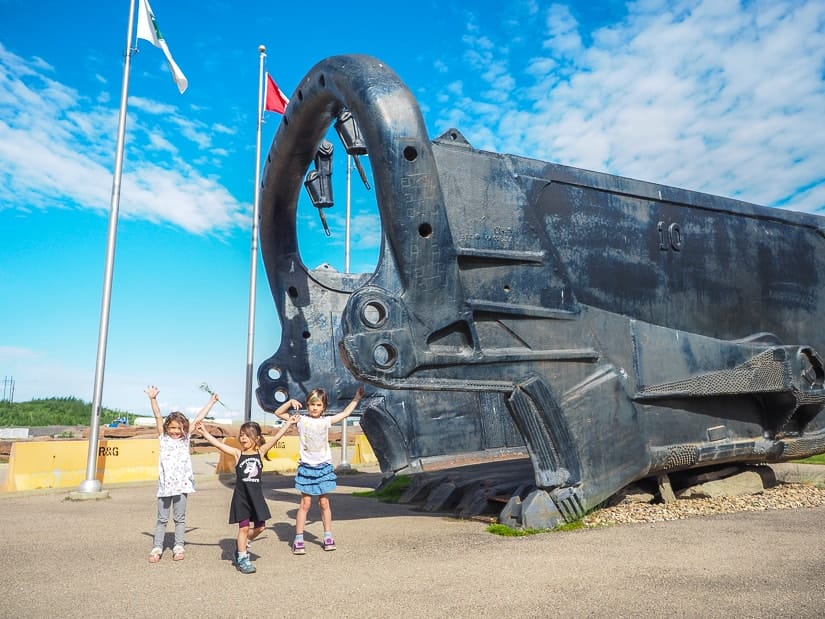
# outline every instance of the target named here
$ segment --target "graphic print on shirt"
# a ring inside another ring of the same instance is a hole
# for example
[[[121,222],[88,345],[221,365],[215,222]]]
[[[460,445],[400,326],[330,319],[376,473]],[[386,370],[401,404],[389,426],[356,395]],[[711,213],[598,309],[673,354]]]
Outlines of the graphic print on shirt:
[[[323,452],[327,445],[328,438],[326,425],[315,423],[305,423],[305,429],[302,437],[304,440],[305,447],[308,452],[316,453]]]
[[[257,459],[252,456],[241,463],[242,469],[244,475],[243,482],[258,482],[261,481],[257,478],[259,474],[259,464]]]
[[[315,418],[304,416],[299,419],[298,425],[299,443],[299,454],[300,462],[312,466],[317,466],[333,460],[328,440],[328,430],[330,425],[328,417]]]
[[[190,452],[190,440],[188,435],[175,439],[166,434],[159,436],[158,485],[157,497],[165,497],[194,492],[194,480]]]

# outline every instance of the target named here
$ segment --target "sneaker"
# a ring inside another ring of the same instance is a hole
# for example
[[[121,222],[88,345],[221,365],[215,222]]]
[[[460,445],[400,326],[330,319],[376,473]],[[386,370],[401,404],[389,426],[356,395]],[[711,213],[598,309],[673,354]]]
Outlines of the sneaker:
[[[305,554],[305,545],[304,541],[294,541],[293,546],[293,554],[297,555],[301,555]]]
[[[160,561],[162,553],[162,549],[156,547],[151,550],[148,560],[151,563],[156,563]]]
[[[184,546],[175,546],[173,549],[173,557],[172,557],[174,561],[179,561],[184,559]]]
[[[236,554],[236,565],[238,569],[241,573],[247,574],[256,573],[256,568],[251,562],[247,553],[242,557]]]
[[[336,550],[336,546],[333,538],[329,537],[331,538],[325,538],[323,542],[323,547],[325,551],[332,551]]]

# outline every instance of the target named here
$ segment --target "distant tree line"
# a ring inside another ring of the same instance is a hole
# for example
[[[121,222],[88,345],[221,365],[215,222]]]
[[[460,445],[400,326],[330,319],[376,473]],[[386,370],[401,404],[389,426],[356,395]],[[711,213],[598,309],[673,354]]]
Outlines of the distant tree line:
[[[77,426],[85,426],[89,425],[91,414],[91,403],[72,397],[37,399],[25,402],[0,402],[0,427],[35,427],[56,425]],[[135,417],[123,411],[101,408],[101,424],[107,424],[121,417],[127,417],[130,421]]]

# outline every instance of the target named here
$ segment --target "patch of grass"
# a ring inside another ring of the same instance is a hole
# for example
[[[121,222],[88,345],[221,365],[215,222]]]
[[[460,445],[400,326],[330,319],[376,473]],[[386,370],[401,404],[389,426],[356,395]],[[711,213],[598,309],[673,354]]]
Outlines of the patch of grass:
[[[825,465],[825,454],[819,454],[800,460],[791,461],[795,463]]]
[[[577,520],[569,523],[564,523],[552,528],[521,528],[515,529],[502,524],[491,524],[486,529],[487,533],[508,537],[519,537],[538,534],[556,532],[565,532],[580,529],[584,526],[582,520]]]
[[[493,534],[506,537],[519,537],[549,532],[553,529],[520,528],[515,529],[502,524],[491,524],[486,529],[487,532]]]
[[[556,526],[552,531],[562,532],[571,531],[580,529],[584,528],[584,524],[582,520],[577,520],[575,521],[561,524]]]
[[[374,498],[387,503],[397,503],[401,496],[410,486],[412,482],[411,476],[396,476],[384,486],[377,490],[353,492],[354,496]]]

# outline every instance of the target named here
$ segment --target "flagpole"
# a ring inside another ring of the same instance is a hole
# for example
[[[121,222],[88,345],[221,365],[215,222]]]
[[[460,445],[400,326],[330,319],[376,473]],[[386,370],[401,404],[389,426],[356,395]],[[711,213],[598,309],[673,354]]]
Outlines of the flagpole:
[[[350,274],[350,231],[351,209],[351,180],[352,156],[347,153],[346,162],[346,201],[345,224],[345,261],[344,265],[345,273]],[[344,472],[351,470],[351,466],[348,461],[347,448],[348,439],[347,432],[348,418],[342,419],[342,434],[341,441],[342,447],[341,456],[341,460],[337,470]]]
[[[97,451],[109,320],[119,205],[123,162],[128,91],[132,50],[131,40],[134,23],[135,0],[130,0],[130,5],[126,40],[124,68],[123,73],[114,170],[111,197],[106,259],[100,319],[93,399],[89,426],[90,430],[86,472],[86,477],[79,487],[77,493],[95,498],[100,494],[109,495],[102,491],[102,485],[96,478]]]
[[[264,63],[266,56],[266,46],[259,45],[259,71],[258,108],[255,164],[251,253],[248,323],[248,332],[244,410],[244,422],[251,421],[252,384],[253,370],[254,336],[256,295],[259,215],[260,205],[260,175],[261,141],[263,110],[264,74]]]
[[[347,168],[346,171],[346,202],[345,225],[345,273],[350,273],[350,230],[351,208],[351,178],[352,158],[351,154],[347,154],[346,161]]]

